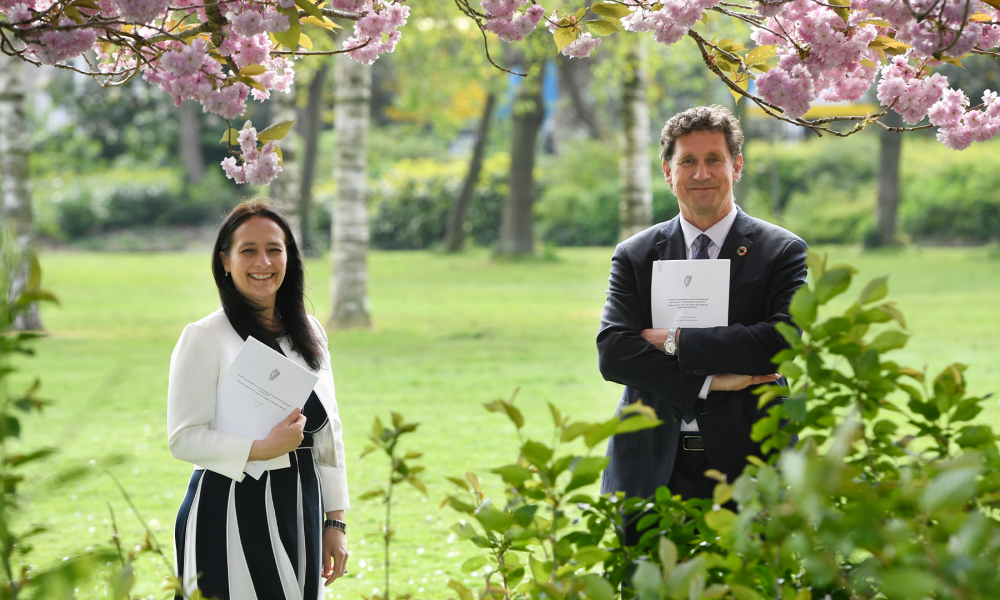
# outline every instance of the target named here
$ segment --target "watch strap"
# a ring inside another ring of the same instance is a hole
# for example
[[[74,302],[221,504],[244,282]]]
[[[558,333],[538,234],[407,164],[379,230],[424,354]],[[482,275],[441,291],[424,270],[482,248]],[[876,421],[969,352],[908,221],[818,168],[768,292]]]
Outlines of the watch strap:
[[[342,521],[334,519],[326,519],[324,522],[324,528],[329,529],[329,528],[338,529],[346,533],[346,523]]]

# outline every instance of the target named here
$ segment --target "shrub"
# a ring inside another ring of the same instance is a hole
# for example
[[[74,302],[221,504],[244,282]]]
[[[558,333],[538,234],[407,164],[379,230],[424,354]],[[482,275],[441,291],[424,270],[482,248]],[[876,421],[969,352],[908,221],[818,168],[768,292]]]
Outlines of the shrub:
[[[369,201],[371,237],[372,246],[380,249],[427,249],[441,241],[453,199],[458,194],[467,169],[466,161],[443,162],[432,159],[403,159],[382,173],[378,180],[371,183]],[[505,154],[497,154],[486,159],[466,215],[465,231],[479,245],[489,245],[495,242],[499,229],[510,158]]]

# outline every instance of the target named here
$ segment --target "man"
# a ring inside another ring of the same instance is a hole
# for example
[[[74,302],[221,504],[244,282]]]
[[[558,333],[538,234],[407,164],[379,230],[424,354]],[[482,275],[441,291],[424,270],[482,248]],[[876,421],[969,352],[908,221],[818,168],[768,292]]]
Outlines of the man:
[[[637,234],[618,245],[613,256],[607,298],[597,339],[600,370],[605,379],[626,385],[619,408],[640,400],[653,407],[664,423],[653,429],[614,436],[608,446],[609,464],[604,474],[602,492],[624,491],[627,497],[651,497],[660,485],[685,498],[711,498],[716,481],[703,476],[707,469],[718,469],[732,481],[742,472],[748,455],[761,455],[760,447],[750,439],[752,424],[761,417],[753,387],[778,380],[771,358],[787,344],[773,326],[779,321],[790,322],[788,307],[794,292],[806,282],[806,243],[789,231],[749,216],[735,205],[732,187],[741,175],[743,137],[738,120],[723,106],[691,108],[671,118],[661,132],[661,156],[664,177],[678,200],[680,215]],[[729,326],[705,328],[652,329],[650,286],[654,260],[730,259]]]

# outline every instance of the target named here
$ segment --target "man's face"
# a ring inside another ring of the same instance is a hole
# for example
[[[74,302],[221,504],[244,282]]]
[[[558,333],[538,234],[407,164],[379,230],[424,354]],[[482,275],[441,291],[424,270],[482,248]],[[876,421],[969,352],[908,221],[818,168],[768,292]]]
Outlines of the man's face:
[[[712,131],[694,131],[676,139],[674,155],[669,162],[663,162],[663,169],[666,180],[679,200],[680,210],[685,219],[697,225],[711,221],[709,226],[730,212],[733,202],[732,188],[740,173],[743,161],[739,155],[734,162],[729,152],[724,133]]]

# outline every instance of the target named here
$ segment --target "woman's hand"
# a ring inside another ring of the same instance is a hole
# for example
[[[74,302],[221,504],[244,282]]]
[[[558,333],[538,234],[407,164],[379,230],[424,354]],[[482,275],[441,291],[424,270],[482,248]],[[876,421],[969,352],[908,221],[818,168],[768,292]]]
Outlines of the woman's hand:
[[[303,432],[306,421],[306,416],[302,415],[300,409],[296,408],[288,417],[273,427],[268,436],[263,440],[254,440],[248,459],[249,461],[270,460],[294,451],[302,441],[304,436]]]
[[[328,586],[345,574],[347,560],[349,556],[347,549],[345,532],[335,528],[325,528],[323,534],[323,570],[322,575],[326,580],[325,586]]]

